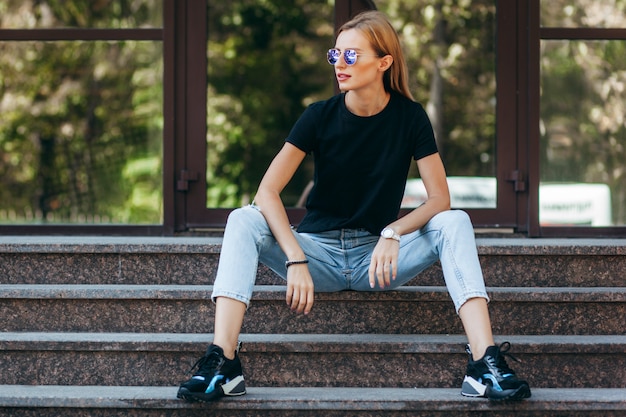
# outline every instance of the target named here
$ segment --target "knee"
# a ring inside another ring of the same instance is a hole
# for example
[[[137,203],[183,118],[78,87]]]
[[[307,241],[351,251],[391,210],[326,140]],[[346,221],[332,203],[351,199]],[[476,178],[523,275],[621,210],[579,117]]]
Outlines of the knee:
[[[433,218],[444,228],[451,230],[471,230],[473,234],[473,226],[471,220],[469,216],[465,211],[461,210],[448,210],[438,214]]]
[[[470,217],[465,211],[456,209],[451,209],[439,213],[434,217],[441,219],[446,223],[457,223],[462,224],[467,223],[471,223]]]
[[[259,210],[259,209],[252,205],[248,205],[234,210],[230,213],[227,219],[226,228],[227,230],[232,229],[241,229],[249,231],[256,230],[267,227],[267,224],[264,217]]]

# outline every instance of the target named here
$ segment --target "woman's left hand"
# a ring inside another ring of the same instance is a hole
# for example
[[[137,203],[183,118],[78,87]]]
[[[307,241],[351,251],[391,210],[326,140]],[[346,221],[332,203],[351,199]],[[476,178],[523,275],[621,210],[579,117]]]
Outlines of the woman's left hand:
[[[370,287],[374,288],[377,281],[380,288],[383,289],[390,286],[392,280],[395,280],[397,272],[397,266],[399,251],[399,242],[393,239],[389,239],[381,237],[376,245],[372,254],[369,270],[369,279]]]

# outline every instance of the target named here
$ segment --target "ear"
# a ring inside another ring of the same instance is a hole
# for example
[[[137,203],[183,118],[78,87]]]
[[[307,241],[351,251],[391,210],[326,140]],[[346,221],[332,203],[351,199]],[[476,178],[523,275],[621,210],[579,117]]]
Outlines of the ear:
[[[393,63],[393,57],[390,55],[386,55],[380,59],[379,70],[383,72],[387,71],[391,66]]]

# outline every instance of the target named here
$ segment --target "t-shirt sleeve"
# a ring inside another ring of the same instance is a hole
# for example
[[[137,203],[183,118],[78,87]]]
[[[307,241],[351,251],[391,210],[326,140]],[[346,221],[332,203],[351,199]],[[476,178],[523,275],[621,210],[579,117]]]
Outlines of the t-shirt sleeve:
[[[306,109],[295,123],[285,141],[292,144],[309,155],[314,150],[317,133],[316,127],[319,122],[318,112],[315,103]]]
[[[415,161],[438,152],[438,150],[431,122],[426,112],[422,106],[418,104],[415,120],[415,135],[416,139],[413,157]]]

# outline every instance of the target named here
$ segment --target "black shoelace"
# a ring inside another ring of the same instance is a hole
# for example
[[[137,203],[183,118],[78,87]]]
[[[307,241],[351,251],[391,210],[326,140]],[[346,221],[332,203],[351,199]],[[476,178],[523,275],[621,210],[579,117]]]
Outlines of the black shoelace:
[[[216,369],[222,366],[224,362],[224,358],[216,351],[211,351],[202,356],[191,368],[187,373],[192,373],[197,367],[198,371],[193,374],[196,375],[203,376],[210,375],[214,374]]]
[[[496,354],[494,358],[495,362],[495,368],[498,369],[501,375],[512,374],[510,375],[515,375],[514,371],[510,369],[506,361],[505,357],[508,357],[517,362],[521,362],[520,360],[509,353],[511,345],[509,342],[503,342],[498,348]]]

